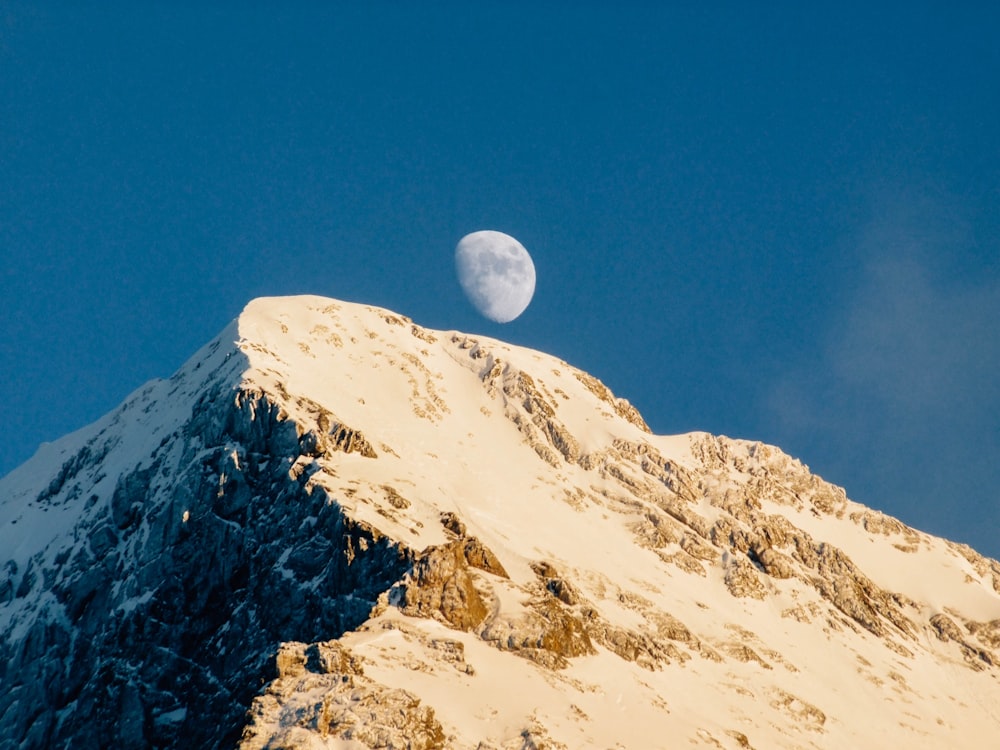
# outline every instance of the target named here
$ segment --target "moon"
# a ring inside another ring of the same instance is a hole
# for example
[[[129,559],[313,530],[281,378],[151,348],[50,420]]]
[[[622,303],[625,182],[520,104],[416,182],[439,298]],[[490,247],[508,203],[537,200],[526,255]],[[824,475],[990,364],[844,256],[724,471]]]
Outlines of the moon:
[[[462,288],[471,303],[484,317],[499,323],[506,323],[515,319],[527,308],[534,294],[536,277],[534,265],[528,252],[518,240],[502,232],[490,230],[483,230],[467,234],[458,242],[455,252],[456,271]]]

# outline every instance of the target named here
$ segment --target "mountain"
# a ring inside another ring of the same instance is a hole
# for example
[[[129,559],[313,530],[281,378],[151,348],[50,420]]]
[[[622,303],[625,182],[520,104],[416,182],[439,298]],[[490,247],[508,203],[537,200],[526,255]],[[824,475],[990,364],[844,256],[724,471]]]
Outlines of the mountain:
[[[390,311],[314,297],[258,299],[168,380],[151,382],[95,424],[48,445],[0,482],[0,748],[516,748],[951,748],[994,747],[1000,732],[1000,563],[860,505],[773,446],[705,434],[653,436],[636,409],[591,376],[551,356],[483,337],[425,329]]]

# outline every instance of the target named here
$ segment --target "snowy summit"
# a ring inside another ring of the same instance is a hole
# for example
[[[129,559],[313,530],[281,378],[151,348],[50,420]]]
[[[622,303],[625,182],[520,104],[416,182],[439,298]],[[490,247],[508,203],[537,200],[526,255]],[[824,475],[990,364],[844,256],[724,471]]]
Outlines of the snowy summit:
[[[306,296],[257,300],[168,380],[149,383],[103,419],[48,446],[0,482],[0,747],[481,748],[885,748],[987,747],[1000,732],[1000,563],[860,505],[773,446],[704,434],[653,436],[636,409],[593,377],[554,357],[487,338],[425,329],[388,310]]]

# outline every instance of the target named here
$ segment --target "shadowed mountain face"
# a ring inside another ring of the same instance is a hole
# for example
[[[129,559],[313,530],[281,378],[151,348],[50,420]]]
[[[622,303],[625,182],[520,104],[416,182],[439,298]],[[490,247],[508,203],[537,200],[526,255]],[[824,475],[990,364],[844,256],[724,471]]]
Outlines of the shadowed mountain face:
[[[65,505],[79,505],[72,543],[61,547],[50,561],[43,556],[29,558],[12,599],[10,584],[5,607],[20,609],[13,623],[21,636],[4,640],[0,653],[9,689],[1,697],[5,741],[35,747],[232,746],[239,738],[246,709],[271,670],[274,652],[282,641],[330,639],[363,623],[375,601],[411,565],[406,550],[352,521],[324,492],[306,490],[304,477],[291,478],[288,470],[300,451],[294,423],[279,420],[279,408],[261,396],[219,383],[209,388],[192,406],[191,417],[154,450],[117,478],[111,494],[77,492],[102,474],[101,453],[129,448],[108,430],[74,456],[36,502],[43,514],[72,513]],[[155,407],[155,402],[139,399],[134,408]],[[11,585],[20,565],[8,565]]]
[[[970,746],[1000,730],[1000,600],[1000,564],[859,505],[774,447],[702,434],[652,436],[639,414],[594,378],[545,354],[459,333],[428,331],[391,312],[314,297],[258,300],[169,380],[150,383],[101,421],[47,447],[0,483],[0,748],[41,747],[652,747],[666,737],[717,747],[881,747],[890,735],[915,747]]]

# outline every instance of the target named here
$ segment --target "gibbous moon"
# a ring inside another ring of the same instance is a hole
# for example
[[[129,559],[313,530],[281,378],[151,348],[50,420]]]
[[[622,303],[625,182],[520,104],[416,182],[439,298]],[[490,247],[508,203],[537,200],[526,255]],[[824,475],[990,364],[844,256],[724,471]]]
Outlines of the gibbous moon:
[[[505,323],[514,320],[526,309],[533,296],[536,278],[534,265],[528,252],[515,238],[498,231],[484,230],[471,233],[462,238],[456,246],[455,261],[459,281],[467,297],[482,315],[498,323]]]

